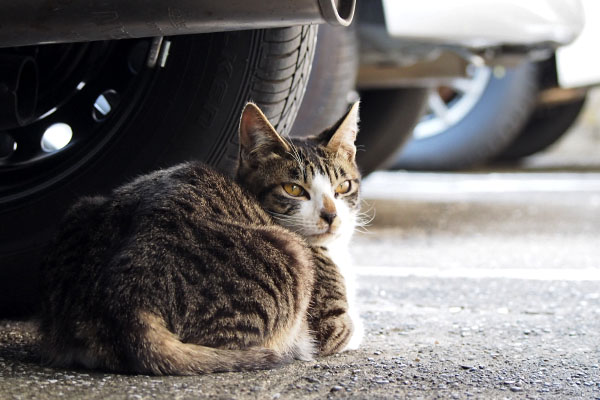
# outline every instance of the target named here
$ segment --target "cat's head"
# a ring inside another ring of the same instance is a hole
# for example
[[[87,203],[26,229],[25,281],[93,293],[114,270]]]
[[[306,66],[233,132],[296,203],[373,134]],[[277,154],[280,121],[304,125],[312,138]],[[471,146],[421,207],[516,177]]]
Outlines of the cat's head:
[[[240,150],[237,177],[238,182],[254,193],[265,209],[272,215],[276,222],[301,235],[313,244],[326,245],[338,239],[349,239],[356,226],[360,203],[359,195],[360,183],[360,174],[355,161],[356,148],[354,143],[358,129],[358,103],[354,104],[345,116],[332,127],[318,135],[300,139],[285,138],[279,135],[256,104],[248,103],[243,111],[240,126]]]

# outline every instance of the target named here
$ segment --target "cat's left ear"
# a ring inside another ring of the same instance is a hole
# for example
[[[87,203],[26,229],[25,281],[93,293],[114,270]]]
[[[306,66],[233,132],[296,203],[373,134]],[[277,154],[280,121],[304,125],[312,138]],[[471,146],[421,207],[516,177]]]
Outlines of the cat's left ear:
[[[342,155],[351,161],[354,161],[356,153],[356,149],[355,142],[358,131],[359,113],[359,102],[355,102],[344,117],[340,119],[336,125],[332,128],[333,132],[329,131],[324,139],[326,140],[326,148],[332,151]]]
[[[242,113],[239,130],[240,148],[241,156],[248,158],[254,156],[265,156],[276,153],[280,150],[286,152],[290,152],[290,147],[283,138],[279,135],[258,106],[252,103],[247,103]]]

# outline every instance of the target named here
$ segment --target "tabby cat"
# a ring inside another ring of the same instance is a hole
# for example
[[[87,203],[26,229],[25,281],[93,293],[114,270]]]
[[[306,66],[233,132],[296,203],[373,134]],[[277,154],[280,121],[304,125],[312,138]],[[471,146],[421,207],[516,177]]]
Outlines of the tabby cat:
[[[56,241],[42,269],[42,314],[40,327],[43,353],[50,364],[136,373],[185,375],[211,372],[270,368],[294,358],[308,360],[317,354],[324,355],[359,346],[363,331],[350,291],[354,286],[345,248],[356,224],[359,205],[359,174],[355,161],[358,103],[332,128],[307,139],[283,139],[255,104],[248,103],[242,114],[240,125],[240,150],[236,182],[194,161],[148,174],[118,188],[106,197],[83,198],[71,208],[63,220]]]

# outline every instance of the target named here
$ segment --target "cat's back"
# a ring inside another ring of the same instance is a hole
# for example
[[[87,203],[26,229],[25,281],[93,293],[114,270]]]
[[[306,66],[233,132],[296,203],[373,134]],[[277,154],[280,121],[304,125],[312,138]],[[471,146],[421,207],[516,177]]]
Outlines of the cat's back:
[[[114,201],[137,205],[135,212],[141,217],[160,218],[167,215],[175,220],[186,219],[200,223],[210,220],[218,220],[223,222],[270,224],[270,218],[254,197],[230,178],[199,162],[188,162],[168,169],[161,170],[145,175],[114,191]]]
[[[253,197],[231,179],[198,162],[190,162],[144,175],[116,189],[110,195],[81,198],[69,209],[62,221],[54,244],[48,253],[42,270],[43,280],[51,286],[81,273],[82,269],[88,272],[100,273],[113,255],[119,252],[126,242],[135,240],[160,243],[167,239],[175,243],[183,240],[196,232],[208,229],[225,229],[231,225],[271,225],[269,217]]]
[[[50,252],[42,269],[45,298],[67,293],[78,287],[81,293],[89,292],[92,287],[101,291],[110,286],[129,285],[129,281],[143,280],[148,276],[156,277],[157,282],[173,273],[183,273],[193,281],[198,281],[199,275],[208,273],[204,266],[210,265],[214,273],[220,270],[226,271],[240,264],[269,260],[271,249],[291,247],[292,254],[304,254],[302,239],[275,224],[254,197],[231,179],[198,162],[190,162],[144,175],[116,189],[107,197],[90,197],[81,199],[67,212],[57,236],[56,244]],[[104,287],[95,282],[104,282]],[[103,292],[98,298],[106,296]]]

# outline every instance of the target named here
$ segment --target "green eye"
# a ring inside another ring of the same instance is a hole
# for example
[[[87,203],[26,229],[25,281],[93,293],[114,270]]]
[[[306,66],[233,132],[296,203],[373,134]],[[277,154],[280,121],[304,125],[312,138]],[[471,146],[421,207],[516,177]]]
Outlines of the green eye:
[[[351,181],[349,180],[347,180],[338,185],[335,191],[338,194],[344,194],[349,192],[351,188]]]
[[[295,197],[299,197],[305,194],[305,190],[300,186],[296,184],[292,183],[285,183],[283,184],[282,185],[283,189],[291,196]]]

